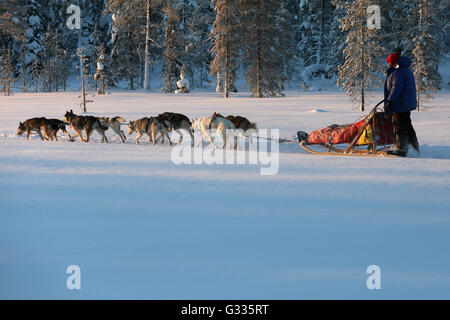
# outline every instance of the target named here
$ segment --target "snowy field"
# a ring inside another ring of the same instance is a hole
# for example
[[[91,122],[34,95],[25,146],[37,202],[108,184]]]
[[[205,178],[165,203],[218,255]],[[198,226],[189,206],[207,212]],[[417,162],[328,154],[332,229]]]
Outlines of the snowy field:
[[[450,94],[445,92],[429,103],[430,109],[413,113],[412,117],[422,149],[420,155],[411,150],[408,158],[351,158],[305,154],[297,144],[280,144],[280,165],[278,175],[262,176],[258,165],[174,165],[171,160],[171,149],[166,145],[151,146],[145,137],[137,146],[132,135],[124,146],[112,131],[106,132],[112,143],[102,145],[99,134],[94,133],[92,143],[70,142],[62,134],[59,142],[42,142],[35,134],[28,141],[16,135],[18,123],[32,117],[62,118],[66,110],[72,108],[77,113],[78,92],[25,94],[17,93],[11,97],[0,97],[0,298],[76,299],[83,298],[194,299],[265,299],[346,298],[368,299],[393,298],[450,298]],[[257,122],[259,128],[278,128],[282,137],[291,138],[297,130],[311,131],[335,123],[350,123],[362,116],[340,91],[310,93],[289,92],[285,98],[253,99],[244,92],[225,100],[213,93],[194,93],[183,96],[136,92],[115,92],[106,96],[98,96],[88,107],[91,115],[120,116],[132,120],[168,111],[184,113],[191,118],[209,115],[215,111],[225,114],[239,114]],[[68,290],[66,269],[70,264],[81,267],[81,290]],[[377,264],[381,269],[381,290],[368,290],[366,267]],[[372,101],[379,101],[382,95],[376,94]]]

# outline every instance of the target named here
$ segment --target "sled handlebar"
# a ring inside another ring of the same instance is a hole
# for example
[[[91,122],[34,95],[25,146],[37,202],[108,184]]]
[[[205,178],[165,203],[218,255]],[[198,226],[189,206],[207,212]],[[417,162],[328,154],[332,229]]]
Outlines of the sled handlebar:
[[[371,110],[376,110],[378,107],[379,106],[383,103],[385,102],[385,100],[381,100],[380,102],[376,104],[374,108]]]

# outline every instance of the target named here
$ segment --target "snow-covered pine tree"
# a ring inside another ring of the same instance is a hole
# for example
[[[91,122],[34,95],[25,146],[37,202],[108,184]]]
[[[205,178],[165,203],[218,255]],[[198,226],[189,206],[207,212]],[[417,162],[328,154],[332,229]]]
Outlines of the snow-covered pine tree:
[[[388,0],[384,0],[383,5],[380,6],[381,12],[381,23],[383,39],[383,42],[386,48],[391,52],[397,52],[401,55],[402,51],[406,52],[412,52],[412,44],[408,36],[409,29],[411,23],[409,15],[408,2],[401,0],[390,1]]]
[[[2,0],[0,3],[0,33],[7,34],[14,38],[18,39],[22,38],[25,31],[24,21],[26,16],[26,2],[23,0]]]
[[[12,89],[14,85],[14,71],[13,66],[11,63],[11,50],[9,47],[8,49],[4,49],[1,55],[0,56],[0,86],[5,95],[9,96],[13,94]]]
[[[83,112],[87,112],[87,109],[86,104],[91,102],[92,104],[93,100],[88,100],[86,96],[87,96],[88,92],[87,73],[88,71],[86,63],[88,59],[84,54],[85,48],[82,47],[77,49],[77,56],[79,57],[80,61],[81,89],[81,97],[80,106],[83,110]]]
[[[410,13],[412,18],[413,24],[409,30],[409,37],[412,43],[412,52],[414,60],[412,67],[415,76],[418,99],[418,108],[423,105],[423,102],[431,98],[434,98],[434,94],[439,87],[440,77],[438,70],[440,50],[439,38],[436,28],[439,23],[437,20],[438,14],[437,2],[430,0],[415,0],[411,5],[412,10]]]
[[[98,57],[96,65],[97,68],[96,72],[94,76],[94,81],[96,82],[97,90],[97,94],[101,94],[104,95],[105,93],[106,86],[105,82],[104,73],[106,71],[105,66],[105,57],[104,50],[103,46],[102,46],[98,48]]]
[[[446,0],[440,0],[438,8],[439,10],[439,17],[441,24],[442,28],[440,30],[440,37],[441,39],[440,44],[441,42],[443,56],[446,54],[450,54],[450,1]]]
[[[43,87],[43,91],[50,92],[52,89],[52,85],[54,81],[54,76],[56,75],[55,68],[53,60],[56,54],[57,40],[54,33],[51,28],[48,24],[47,31],[44,36],[43,43],[42,58],[42,62],[43,70],[42,68]]]
[[[282,37],[279,40],[279,46],[278,50],[283,58],[282,60],[284,64],[282,70],[284,73],[286,80],[283,80],[283,84],[290,80],[295,80],[298,84],[298,67],[299,63],[298,52],[295,29],[293,21],[295,21],[295,17],[284,2],[282,2],[281,7],[278,12],[278,17],[275,25],[278,32],[282,33]]]
[[[301,31],[300,8],[301,0],[284,0],[284,8],[288,11],[289,15],[289,20],[288,22],[291,26],[292,31],[293,29],[293,35],[292,33],[294,43],[293,52],[293,57],[289,63],[292,70],[289,80],[293,82],[298,86],[299,83],[301,87],[302,84],[306,85],[302,73],[300,72],[304,66],[304,62],[302,58],[302,53],[299,44],[302,39]]]
[[[32,82],[33,80],[34,88],[34,92],[38,92],[38,88],[40,84],[42,66],[37,58],[36,59],[33,63],[30,69],[30,75]]]
[[[306,73],[312,78],[316,78],[325,75],[328,79],[332,74],[332,68],[330,65],[331,59],[330,52],[330,35],[334,9],[330,1],[322,0],[301,0],[299,3],[299,33],[300,39],[298,45],[301,56],[304,62],[304,66],[309,67]]]
[[[151,0],[146,0],[146,21],[145,38],[145,42],[144,65],[144,90],[149,91],[150,91],[151,87],[150,74],[150,61],[151,63],[150,56],[150,45],[151,32],[150,34],[151,28],[151,11],[152,9],[151,4]]]
[[[193,15],[195,8],[197,5],[197,0],[175,0],[173,6],[176,10],[178,16],[178,20],[176,28],[177,30],[177,47],[176,54],[177,60],[179,60],[184,67],[184,76],[189,80],[191,85],[194,85],[194,77],[193,62],[191,58],[195,50],[192,50],[192,47],[194,39],[194,30],[192,28]]]
[[[147,11],[147,0],[109,0],[106,7],[106,11],[112,15],[114,32],[111,45],[111,59],[110,70],[112,75],[117,79],[124,78],[128,79],[128,89],[135,89],[136,79],[139,82],[145,78],[144,72],[146,41]],[[156,5],[160,0],[152,0],[151,4]]]
[[[211,0],[197,0],[193,4],[193,10],[189,25],[189,34],[188,41],[186,45],[186,53],[187,57],[185,62],[190,62],[191,68],[194,72],[191,83],[194,86],[204,87],[207,82],[209,84],[209,72],[212,59],[211,50],[213,43],[212,39],[210,35],[214,18],[214,12]]]
[[[176,82],[178,81],[180,74],[180,70],[183,63],[179,59],[182,40],[179,33],[179,21],[180,21],[178,1],[172,0],[167,0],[166,5],[163,9],[165,16],[165,30],[164,53],[164,64],[162,76],[164,85],[161,90],[166,93],[172,93],[177,89]]]
[[[128,89],[135,89],[136,80],[142,77],[143,68],[141,68],[144,62],[145,38],[146,14],[146,9],[147,5],[146,0],[109,0],[106,11],[114,15],[114,25],[116,31],[112,45],[111,58],[111,73],[118,78],[126,78],[128,81]]]
[[[99,47],[108,42],[111,32],[111,23],[110,14],[104,14],[107,0],[82,0],[81,7],[83,11],[82,18],[82,32],[86,37],[86,56],[89,57],[90,61],[95,61],[97,58],[97,51]],[[95,68],[94,63],[91,71],[92,74]],[[107,53],[107,47],[104,47],[105,53]]]
[[[339,73],[339,77],[337,83],[341,88],[345,89],[351,100],[359,103],[361,112],[365,110],[366,100],[367,95],[374,87],[379,86],[382,82],[380,75],[384,69],[383,60],[382,58],[385,54],[385,50],[382,45],[380,31],[376,29],[368,29],[367,24],[367,8],[371,5],[375,5],[379,3],[374,0],[334,0],[335,5],[339,5],[344,7],[346,11],[346,16],[340,20],[342,31],[347,33],[345,48],[343,52],[345,57],[345,61],[343,65],[338,67]]]
[[[42,66],[43,90],[49,92],[53,88],[58,92],[61,84],[64,88],[68,74],[67,69],[70,66],[67,62],[69,55],[61,46],[61,37],[57,30],[53,31],[49,24],[47,30],[44,36],[43,43],[43,49],[40,55],[40,59],[42,62]]]
[[[28,85],[27,81],[28,77],[28,66],[26,62],[27,60],[28,52],[26,44],[27,34],[27,26],[28,22],[27,7],[28,1],[24,0],[5,0],[0,2],[0,43],[11,49],[11,63],[13,66],[15,75],[20,74],[23,85],[23,91],[26,92]]]
[[[239,30],[239,12],[240,8],[239,4],[239,0],[216,0],[214,9],[216,13],[216,18],[213,24],[213,30],[211,35],[214,39],[214,43],[211,51],[214,57],[211,64],[210,69],[212,75],[218,75],[218,81],[224,83],[218,83],[219,88],[223,84],[223,91],[224,97],[228,97],[230,89],[233,87],[236,80],[236,73],[238,66],[238,60],[240,48]]]
[[[329,46],[327,52],[329,56],[329,65],[331,69],[331,73],[334,77],[338,75],[338,66],[343,65],[345,60],[344,56],[343,51],[345,47],[345,41],[347,34],[341,28],[340,23],[340,19],[344,18],[345,14],[345,8],[338,5],[334,7],[334,12],[333,10],[331,25],[329,37]]]
[[[291,21],[289,13],[283,6],[283,2],[275,0],[241,0],[241,30],[239,34],[242,40],[244,53],[243,60],[248,66],[245,74],[245,78],[252,95],[258,97],[284,95],[285,84],[288,79],[288,63],[291,58],[292,51],[286,48],[293,46],[294,32],[291,25],[284,22]]]

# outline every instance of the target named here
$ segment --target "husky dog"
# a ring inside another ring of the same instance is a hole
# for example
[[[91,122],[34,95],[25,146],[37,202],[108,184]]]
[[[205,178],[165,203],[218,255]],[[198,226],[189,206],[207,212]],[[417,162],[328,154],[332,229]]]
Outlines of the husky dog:
[[[225,148],[227,141],[230,146],[231,142],[226,134],[226,130],[236,130],[236,128],[232,122],[222,117],[218,117],[214,118],[205,117],[194,120],[192,127],[195,130],[201,131],[202,135],[201,139],[196,146],[200,145],[205,137],[206,137],[215,148],[218,148],[213,141],[213,140],[208,131],[209,128],[216,129],[217,134],[221,139],[223,143],[221,148]],[[235,141],[233,148],[236,149],[237,145],[237,141]]]
[[[151,119],[147,117],[145,117],[134,121],[130,121],[128,124],[128,133],[130,136],[133,132],[137,132],[136,143],[137,144],[139,144],[139,140],[142,136],[143,134],[147,134],[149,139],[149,142],[153,143],[151,135],[149,130],[150,128],[151,123]]]
[[[194,139],[192,129],[192,124],[188,117],[184,115],[176,113],[168,112],[157,115],[157,121],[164,123],[167,128],[167,131],[175,131],[180,135],[180,139],[177,143],[181,143],[183,139],[183,134],[182,130],[188,132],[191,137],[192,144]]]
[[[106,131],[109,127],[110,128],[120,137],[123,143],[125,143],[126,139],[126,137],[124,133],[121,129],[121,124],[123,123],[127,123],[125,119],[119,116],[117,116],[112,118],[106,117],[98,117],[99,120],[101,125],[107,128]]]
[[[170,146],[172,143],[168,134],[166,126],[160,121],[159,121],[154,117],[145,117],[135,121],[130,121],[128,125],[128,133],[130,136],[133,132],[137,132],[136,143],[139,144],[139,140],[143,134],[148,134],[149,142],[153,144],[153,145],[157,144],[158,134],[162,137],[161,142],[164,143],[164,137],[167,136]]]
[[[67,111],[62,121],[68,122],[71,128],[75,131],[82,141],[88,142],[93,130],[96,130],[102,137],[102,142],[106,141],[108,144],[108,140],[104,133],[104,130],[107,130],[107,127],[101,125],[99,119],[93,116],[79,116],[74,114],[72,110]],[[81,130],[84,130],[86,135],[86,139],[84,139],[81,133]]]
[[[225,118],[233,123],[237,129],[241,129],[245,132],[250,129],[255,129],[256,131],[257,127],[256,123],[251,123],[247,118],[240,116],[236,116],[230,115],[226,117],[224,117],[220,114],[215,112],[212,116],[213,119],[217,117],[220,117]]]
[[[46,118],[40,117],[42,118],[34,118],[26,120],[23,124],[21,121],[18,128],[17,135],[22,136],[25,131],[27,134],[26,138],[28,141],[31,131],[33,131],[37,132],[42,140],[47,140],[47,138],[44,139],[44,136],[43,136],[41,131],[43,123],[45,119]]]
[[[168,134],[169,130],[167,124],[162,120],[157,117],[155,118],[151,118],[151,124],[150,128],[152,136],[153,145],[157,144],[158,140],[157,138],[159,133],[161,139],[161,143],[164,143],[164,137],[167,137],[170,147],[172,144],[172,142]]]
[[[60,130],[69,137],[69,141],[74,141],[72,137],[66,130],[66,123],[58,119],[47,119],[43,118],[42,125],[42,130],[47,138],[48,138],[52,141],[53,141],[53,137],[58,142],[57,133]]]

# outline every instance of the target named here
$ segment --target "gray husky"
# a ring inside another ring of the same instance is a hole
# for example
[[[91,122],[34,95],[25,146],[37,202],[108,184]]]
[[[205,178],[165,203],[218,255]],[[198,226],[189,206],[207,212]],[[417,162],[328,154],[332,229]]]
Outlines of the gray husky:
[[[149,138],[149,142],[152,142],[151,134],[149,132],[149,127],[151,123],[149,117],[145,117],[134,121],[130,121],[128,125],[128,133],[130,136],[133,132],[137,132],[136,143],[137,144],[139,144],[139,140],[142,136],[143,134],[147,134]]]
[[[106,117],[98,117],[99,120],[101,125],[107,128],[111,128],[121,139],[124,144],[126,140],[126,137],[124,133],[120,128],[122,123],[126,123],[125,119],[119,116],[117,116],[112,118]]]
[[[168,131],[174,131],[178,133],[180,137],[179,143],[181,143],[183,139],[183,131],[187,132],[190,136],[193,144],[194,138],[193,133],[191,128],[192,124],[188,117],[182,114],[169,112],[165,112],[157,116],[157,120],[165,125]]]
[[[139,140],[143,134],[147,134],[149,138],[149,142],[153,144],[153,145],[157,144],[158,140],[158,133],[161,138],[161,142],[164,143],[164,137],[167,137],[170,146],[172,144],[165,124],[157,120],[154,116],[149,118],[145,117],[135,121],[130,121],[128,125],[128,133],[130,136],[133,132],[137,132],[136,143],[139,144]]]

